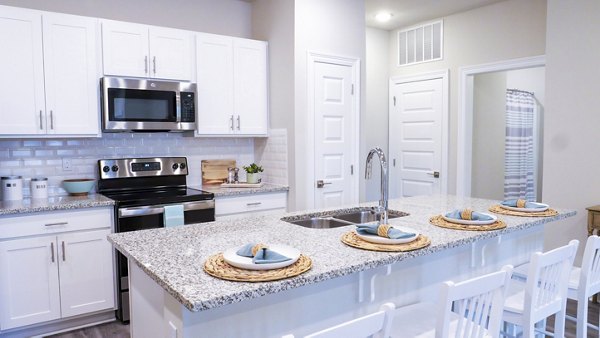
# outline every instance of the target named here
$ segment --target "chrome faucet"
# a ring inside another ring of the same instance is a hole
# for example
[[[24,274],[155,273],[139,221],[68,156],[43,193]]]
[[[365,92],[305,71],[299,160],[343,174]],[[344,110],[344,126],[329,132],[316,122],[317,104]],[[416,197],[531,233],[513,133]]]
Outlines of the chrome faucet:
[[[379,204],[378,211],[381,215],[379,222],[381,224],[388,224],[388,167],[385,155],[382,149],[378,147],[375,148],[371,149],[367,156],[366,163],[365,179],[370,179],[372,175],[372,159],[374,154],[377,154],[380,162],[381,168],[381,199],[379,200]]]

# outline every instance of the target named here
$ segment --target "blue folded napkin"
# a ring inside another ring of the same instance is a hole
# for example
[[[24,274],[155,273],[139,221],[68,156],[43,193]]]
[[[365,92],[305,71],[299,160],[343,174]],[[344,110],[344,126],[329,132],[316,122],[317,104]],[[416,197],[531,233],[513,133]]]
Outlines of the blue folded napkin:
[[[477,221],[485,221],[494,220],[491,216],[481,213],[473,211],[470,220]],[[463,219],[461,215],[463,210],[458,210],[458,209],[453,211],[446,214],[445,217],[449,218],[454,219],[462,220]]]
[[[235,253],[240,256],[252,258],[253,264],[258,264],[277,263],[287,261],[292,259],[281,254],[277,252],[264,247],[258,250],[254,256],[252,252],[256,244],[257,243],[249,243],[244,246]]]
[[[539,203],[531,202],[526,202],[525,207],[527,209],[532,209],[545,208],[546,206]],[[502,205],[510,207],[517,207],[517,199],[513,199],[509,200],[506,200],[500,203],[502,204]]]
[[[366,224],[360,224],[356,225],[357,229],[356,228],[357,233],[365,235],[370,234],[378,235],[378,230],[379,224],[368,223]],[[395,228],[391,227],[387,234],[390,239],[401,239],[408,238],[416,236],[416,233],[411,233],[405,232]]]

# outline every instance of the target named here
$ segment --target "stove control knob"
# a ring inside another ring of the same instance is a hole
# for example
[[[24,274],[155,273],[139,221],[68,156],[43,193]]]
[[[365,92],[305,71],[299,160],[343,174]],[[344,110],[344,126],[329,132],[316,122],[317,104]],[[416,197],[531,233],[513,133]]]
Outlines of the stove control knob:
[[[102,170],[104,173],[108,173],[110,171],[110,167],[108,166],[104,166],[102,169]]]
[[[186,164],[185,163],[181,163],[179,166],[181,170],[182,168],[182,170],[186,168]]]
[[[179,168],[179,164],[178,163],[174,163],[172,166],[173,171],[174,170],[177,170]]]
[[[117,172],[119,169],[120,168],[116,165],[113,165],[111,169],[112,169],[113,172]]]

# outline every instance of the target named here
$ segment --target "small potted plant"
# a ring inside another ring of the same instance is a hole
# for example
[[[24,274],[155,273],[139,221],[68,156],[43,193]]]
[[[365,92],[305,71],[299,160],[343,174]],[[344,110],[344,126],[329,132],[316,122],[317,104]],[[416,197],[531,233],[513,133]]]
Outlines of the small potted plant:
[[[261,179],[259,177],[259,173],[263,172],[263,168],[255,163],[253,163],[248,166],[243,166],[243,169],[246,171],[247,175],[247,183],[256,184],[256,183],[260,183]]]

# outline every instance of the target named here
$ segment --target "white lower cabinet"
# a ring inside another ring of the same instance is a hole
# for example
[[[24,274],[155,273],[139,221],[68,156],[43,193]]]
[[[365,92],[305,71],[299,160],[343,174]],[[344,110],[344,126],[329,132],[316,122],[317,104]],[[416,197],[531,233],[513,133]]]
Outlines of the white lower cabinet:
[[[240,196],[215,197],[215,215],[216,219],[238,218],[252,216],[256,216],[270,214],[281,213],[287,211],[287,192],[276,192],[272,193],[266,193],[252,194]]]
[[[3,234],[0,238],[0,331],[43,322],[105,310],[114,309],[115,302],[113,250],[106,236],[111,233],[112,219],[112,208],[93,210],[62,212],[4,218],[0,219],[0,228]],[[20,235],[29,237],[9,237],[17,234],[19,227],[23,227]]]

